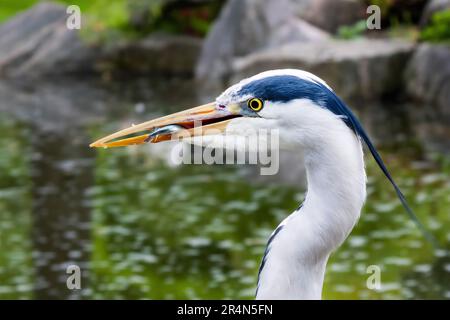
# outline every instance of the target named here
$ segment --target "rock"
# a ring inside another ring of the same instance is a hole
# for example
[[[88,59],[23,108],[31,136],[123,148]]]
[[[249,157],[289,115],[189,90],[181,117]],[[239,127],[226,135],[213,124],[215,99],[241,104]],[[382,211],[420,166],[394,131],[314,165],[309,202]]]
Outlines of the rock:
[[[42,2],[0,26],[0,76],[16,79],[25,79],[31,81],[47,77],[84,75],[97,75],[105,73],[127,72],[133,74],[193,75],[195,63],[201,48],[201,40],[186,36],[152,35],[145,39],[130,41],[122,41],[109,46],[91,45],[82,40],[77,30],[69,30],[66,26],[67,15],[65,6],[57,4]]]
[[[241,79],[269,69],[288,68],[295,68],[307,70],[326,80],[342,98],[350,100],[375,100],[387,95],[398,92],[402,86],[402,74],[409,56],[410,56],[414,47],[413,43],[396,40],[389,40],[359,39],[351,41],[332,40],[323,42],[311,43],[291,43],[278,48],[261,51],[233,61],[232,68],[233,77],[229,78],[229,83],[233,83]]]
[[[446,45],[441,45],[421,44],[416,51],[408,65],[405,74],[405,79],[407,86],[407,92],[415,101],[413,108],[409,113],[416,132],[423,140],[427,142],[425,145],[434,149],[445,150],[450,153],[450,47]]]
[[[67,16],[65,7],[57,4],[42,2],[0,26],[0,74],[15,77],[37,78],[46,75],[93,72],[94,67],[93,60],[95,49],[87,46],[79,39],[77,31],[66,29],[66,20]]]
[[[30,37],[33,33],[47,33],[51,26],[62,21],[63,18],[66,14],[63,6],[52,3],[43,2],[38,4],[30,10],[23,12],[0,26],[0,49],[2,60],[4,56],[10,55],[18,49],[18,43]],[[22,47],[26,47],[24,44]]]
[[[155,34],[142,40],[120,44],[112,48],[103,62],[111,67],[115,71],[124,71],[134,73],[156,75],[154,74],[167,75],[182,75],[193,76],[194,72],[194,68],[202,46],[202,40],[194,37],[177,35]]]
[[[429,24],[433,15],[437,12],[450,9],[450,0],[429,0],[423,12],[420,22],[421,27],[424,27]]]
[[[355,0],[290,0],[293,4],[296,12],[299,17],[316,26],[331,33],[336,33],[340,26],[347,25],[351,25],[366,17],[366,6],[363,1]]]
[[[92,74],[96,72],[96,61],[100,53],[100,49],[88,46],[80,40],[77,32],[69,31],[64,27],[59,26],[54,28],[50,35],[44,39],[39,39],[35,38],[30,41],[40,41],[41,45],[28,53],[31,55],[26,60],[26,57],[16,57],[15,59],[25,58],[23,62],[12,70],[11,75],[16,78],[23,77],[36,78],[63,75],[81,75]]]
[[[224,7],[220,15],[207,36],[196,69],[196,76],[200,81],[208,83],[215,82],[222,82],[229,74],[232,61],[237,57],[241,57],[262,49],[273,48],[285,43],[295,41],[310,42],[326,40],[329,36],[321,30],[296,17],[288,0],[230,0]]]

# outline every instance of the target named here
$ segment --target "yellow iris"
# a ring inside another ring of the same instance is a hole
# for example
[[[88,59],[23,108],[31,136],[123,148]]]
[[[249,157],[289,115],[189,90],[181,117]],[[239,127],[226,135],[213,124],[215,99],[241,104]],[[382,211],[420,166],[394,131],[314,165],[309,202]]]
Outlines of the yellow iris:
[[[253,98],[248,100],[248,107],[254,111],[258,112],[259,111],[263,108],[263,101],[261,99],[255,98]]]

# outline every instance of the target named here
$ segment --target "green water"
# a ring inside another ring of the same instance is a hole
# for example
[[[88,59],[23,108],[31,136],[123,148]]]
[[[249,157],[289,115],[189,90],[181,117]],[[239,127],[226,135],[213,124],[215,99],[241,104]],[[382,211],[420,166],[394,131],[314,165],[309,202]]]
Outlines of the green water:
[[[188,165],[173,167],[164,162],[164,150],[157,151],[151,146],[124,149],[94,150],[87,148],[88,143],[96,138],[126,125],[133,119],[145,119],[177,108],[170,108],[160,101],[167,100],[172,107],[175,99],[166,92],[130,99],[134,94],[122,89],[117,91],[123,100],[113,97],[105,98],[108,103],[95,112],[92,106],[99,102],[89,95],[85,98],[92,102],[87,109],[76,116],[83,104],[78,93],[62,104],[61,99],[55,101],[76,112],[57,113],[35,97],[42,96],[42,92],[13,92],[5,90],[0,105],[0,236],[0,299],[33,298],[128,298],[132,299],[205,298],[253,298],[259,264],[269,235],[281,220],[295,209],[305,196],[302,187],[277,181],[255,181],[239,166]],[[383,155],[402,189],[420,218],[439,240],[442,248],[433,250],[407,216],[390,186],[368,156],[368,198],[359,222],[347,241],[330,259],[325,280],[324,299],[395,299],[450,298],[450,259],[444,248],[448,248],[450,220],[450,160],[441,156],[425,161],[397,150]],[[65,267],[70,264],[80,265],[82,272],[82,290],[67,290]],[[367,268],[370,264],[381,267],[381,288],[373,291],[367,288]],[[189,106],[196,98],[185,98],[178,106]],[[138,111],[140,101],[145,101],[145,110]],[[60,121],[62,128],[53,128]],[[45,122],[51,117],[51,125]]]

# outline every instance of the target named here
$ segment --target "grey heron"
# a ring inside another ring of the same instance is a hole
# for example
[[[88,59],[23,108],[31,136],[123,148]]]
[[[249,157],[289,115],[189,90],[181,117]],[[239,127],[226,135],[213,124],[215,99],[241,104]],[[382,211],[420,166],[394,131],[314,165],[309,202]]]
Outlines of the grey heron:
[[[225,90],[214,102],[135,125],[93,142],[90,147],[116,147],[150,142],[154,143],[182,137],[178,128],[183,128],[188,137],[208,136],[212,139],[244,136],[259,129],[278,130],[281,145],[304,150],[307,178],[307,192],[304,202],[276,228],[270,237],[259,269],[256,299],[321,299],[322,289],[327,261],[331,253],[343,243],[357,222],[366,197],[366,177],[362,144],[364,142],[380,168],[392,185],[408,214],[426,234],[424,229],[410,208],[375,147],[355,115],[322,79],[305,71],[290,69],[266,71],[241,81]]]

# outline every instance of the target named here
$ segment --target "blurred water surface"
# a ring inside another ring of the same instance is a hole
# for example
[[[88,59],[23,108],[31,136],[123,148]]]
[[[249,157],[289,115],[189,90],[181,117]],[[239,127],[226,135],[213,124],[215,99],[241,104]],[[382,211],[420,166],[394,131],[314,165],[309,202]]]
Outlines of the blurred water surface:
[[[35,87],[0,84],[0,259],[0,298],[56,298],[60,299],[123,298],[141,299],[188,298],[253,298],[258,268],[269,235],[279,222],[296,208],[304,196],[302,177],[298,175],[298,186],[281,178],[253,179],[249,167],[196,165],[172,166],[165,161],[170,150],[165,144],[122,149],[100,150],[89,149],[88,144],[95,139],[125,126],[199,103],[190,82],[166,81],[142,82],[104,86],[85,82],[42,84]],[[386,180],[368,157],[368,200],[358,224],[345,244],[332,256],[327,269],[324,292],[325,299],[343,299],[450,298],[450,260],[446,250],[450,237],[450,160],[444,157],[429,161],[418,161],[400,150],[382,153],[413,208],[442,244],[442,249],[433,249],[409,220]],[[71,264],[80,265],[82,272],[82,290],[67,290],[66,267]],[[382,285],[378,291],[366,288],[367,269],[371,265],[380,266]]]

